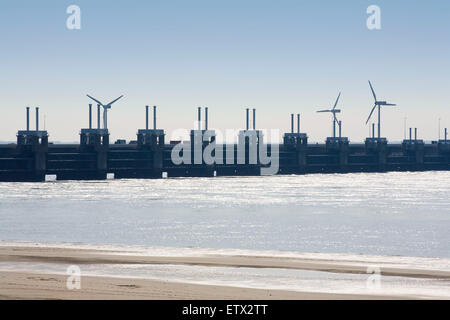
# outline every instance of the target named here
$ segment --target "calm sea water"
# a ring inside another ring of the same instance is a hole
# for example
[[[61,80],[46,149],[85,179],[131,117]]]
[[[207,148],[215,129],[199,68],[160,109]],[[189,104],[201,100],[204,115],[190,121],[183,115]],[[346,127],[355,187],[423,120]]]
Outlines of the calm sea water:
[[[419,256],[432,257],[450,257],[450,172],[426,172],[422,173],[386,173],[362,174],[215,178],[191,178],[148,180],[117,180],[86,182],[0,183],[0,240],[12,240],[46,242],[74,242],[135,245],[293,251],[308,252]]]

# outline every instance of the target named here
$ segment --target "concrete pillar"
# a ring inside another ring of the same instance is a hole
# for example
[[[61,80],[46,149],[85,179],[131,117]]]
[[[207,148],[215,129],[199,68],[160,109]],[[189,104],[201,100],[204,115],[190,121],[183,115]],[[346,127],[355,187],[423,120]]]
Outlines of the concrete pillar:
[[[349,146],[348,141],[345,142],[341,140],[340,142],[340,146],[339,159],[340,167],[341,171],[346,172],[348,169],[349,148]]]
[[[346,172],[348,169],[348,164],[349,148],[348,146],[349,142],[347,138],[327,138],[326,143],[326,150],[330,157],[335,157],[337,154],[340,170],[342,172]]]
[[[107,149],[105,148],[100,148],[96,150],[97,152],[97,165],[96,167],[98,175],[102,175],[107,173],[107,158],[108,160],[107,153]]]
[[[97,167],[96,165],[97,172],[97,176],[101,179],[106,179],[108,159],[109,141],[109,134],[106,134],[102,136],[99,135],[97,142],[94,148],[96,152],[97,156]]]
[[[39,131],[39,107],[36,107],[36,131]]]
[[[153,165],[153,173],[155,177],[162,177],[163,162],[164,144],[164,134],[159,136],[155,136],[155,143],[152,147]]]
[[[418,144],[417,142],[415,146],[416,147],[415,158],[417,166],[418,164],[418,168],[419,170],[424,163],[424,144],[422,143]]]
[[[257,109],[253,108],[253,130],[256,130],[256,110]]]
[[[205,148],[210,144],[214,142],[214,138],[210,137],[204,142],[205,130],[191,130],[190,135],[190,145],[191,159],[191,163],[189,171],[191,176],[197,176],[210,177],[214,176],[214,172],[215,164],[206,164],[203,155]]]
[[[82,148],[82,145],[86,145],[87,143],[87,135],[83,133],[80,133],[80,148]]]
[[[246,108],[246,130],[249,130],[249,108]]]
[[[386,170],[388,151],[387,144],[387,140],[383,139],[366,139],[365,144],[366,153],[371,154],[376,156],[376,160],[378,167],[379,170],[384,171]]]
[[[26,130],[29,131],[30,129],[29,123],[29,119],[30,107],[26,107]]]
[[[16,152],[21,158],[25,158],[29,159],[28,165],[25,169],[24,176],[25,181],[44,181],[45,177],[47,160],[48,148],[48,136],[44,136],[43,135],[41,139],[37,134],[28,135],[24,132],[18,132],[17,139],[18,143],[16,148]]]
[[[39,139],[36,139],[36,140],[33,144],[34,168],[35,174],[37,178],[41,181],[45,180],[46,167],[46,163],[48,150],[48,137],[43,137],[40,143],[39,144]]]
[[[294,133],[294,114],[291,114],[291,133]]]
[[[296,150],[297,154],[297,161],[298,169],[299,173],[306,173],[307,163],[307,150],[308,152],[307,138],[303,139],[298,139],[297,142]]]
[[[387,148],[387,143],[382,143],[379,145],[378,152],[378,156],[379,168],[384,171],[386,170],[387,162],[388,149]]]

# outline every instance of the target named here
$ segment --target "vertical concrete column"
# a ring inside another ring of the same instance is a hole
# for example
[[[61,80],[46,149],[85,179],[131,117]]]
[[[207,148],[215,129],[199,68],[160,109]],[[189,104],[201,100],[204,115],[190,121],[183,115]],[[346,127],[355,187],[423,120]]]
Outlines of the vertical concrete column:
[[[420,168],[424,163],[424,144],[422,143],[416,145],[415,155],[416,163],[419,167]]]
[[[387,158],[388,152],[387,143],[380,143],[380,141],[377,148],[378,158],[379,169],[384,171],[386,170],[387,162]]]
[[[291,133],[294,133],[294,114],[291,114]]]
[[[296,146],[298,171],[301,173],[305,173],[307,168],[307,149],[308,149],[306,137],[305,139],[297,138],[297,144]]]
[[[153,174],[157,177],[162,177],[163,162],[164,142],[164,134],[157,136],[155,133],[155,139],[152,139],[152,146],[153,168]]]
[[[339,154],[339,159],[340,167],[342,171],[347,171],[348,169],[349,148],[349,146],[348,141],[345,142],[341,141],[340,142],[339,149],[340,147]]]
[[[27,106],[26,109],[26,130],[28,131],[30,130],[29,121],[29,115],[30,107]]]
[[[96,153],[96,174],[99,179],[106,179],[106,177],[108,166],[108,161],[109,139],[109,134],[101,135],[96,133],[94,145],[94,150]]]
[[[47,159],[48,149],[48,136],[43,136],[40,141],[39,136],[32,136],[30,140],[31,144],[31,148],[33,155],[33,169],[36,180],[40,181],[44,181],[45,179]]]
[[[97,175],[100,177],[105,176],[106,179],[107,170],[108,150],[108,148],[103,146],[99,146],[96,151],[97,153]]]

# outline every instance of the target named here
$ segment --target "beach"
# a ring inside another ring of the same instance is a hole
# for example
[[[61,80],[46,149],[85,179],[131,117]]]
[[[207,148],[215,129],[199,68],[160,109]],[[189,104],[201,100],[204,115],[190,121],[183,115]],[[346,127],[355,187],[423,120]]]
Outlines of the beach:
[[[0,183],[0,296],[4,299],[324,299],[450,299],[449,217],[448,182],[449,173],[445,172],[410,173],[244,177],[206,179],[190,179],[73,181],[38,184],[28,183]],[[67,285],[70,267],[79,269],[81,289],[68,290]],[[390,187],[389,192],[383,191],[387,183]]]
[[[169,282],[143,279],[100,277],[87,276],[82,279],[82,290],[66,290],[66,276],[51,274],[3,272],[0,275],[0,299],[44,299],[109,300],[117,299],[124,300],[132,299],[169,300],[288,300],[311,299],[317,300],[334,299],[378,299],[378,296],[368,296],[311,293],[309,292],[297,292],[277,290],[267,290],[233,287]]]
[[[361,256],[289,253],[255,252],[240,250],[226,250],[105,245],[101,246],[74,244],[15,242],[0,242],[0,299],[164,299],[258,299],[262,300],[317,299],[450,299],[450,264],[448,259]],[[379,266],[382,278],[404,278],[421,284],[416,292],[401,285],[397,289],[391,280],[382,280],[391,285],[381,290],[352,290],[344,287],[339,291],[322,279],[323,287],[309,292],[307,284],[303,291],[301,285],[296,287],[270,285],[270,274],[267,275],[268,282],[263,286],[256,282],[250,284],[233,275],[236,270],[250,270],[248,274],[276,270],[282,279],[287,276],[282,272],[314,272],[327,275],[328,283],[333,281],[328,275],[336,276],[342,281],[344,276],[368,277],[367,268],[375,264]],[[81,269],[80,289],[69,290],[66,284],[69,276],[66,272],[67,267],[76,265]],[[221,279],[202,279],[203,268],[209,269],[226,268],[234,271]],[[183,278],[183,271],[178,271],[178,278],[171,274],[174,267],[190,269],[189,277]],[[154,268],[167,268],[156,274]],[[153,275],[147,274],[152,269]]]

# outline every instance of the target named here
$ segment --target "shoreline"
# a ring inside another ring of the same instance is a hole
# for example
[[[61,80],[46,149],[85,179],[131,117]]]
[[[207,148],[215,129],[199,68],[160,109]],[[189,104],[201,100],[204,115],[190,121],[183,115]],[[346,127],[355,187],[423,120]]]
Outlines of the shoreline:
[[[296,253],[252,252],[248,250],[229,250],[168,248],[159,248],[135,246],[82,245],[48,243],[0,242],[0,299],[187,299],[218,300],[239,299],[251,300],[325,299],[450,299],[450,289],[446,289],[450,283],[450,259],[402,257],[394,257]],[[387,285],[383,291],[374,293],[360,288],[353,291],[352,282],[359,286],[370,274],[366,271],[375,263],[380,267],[383,280]],[[83,271],[80,290],[67,290],[66,283],[68,276],[64,272],[69,265],[78,265]],[[419,287],[403,288],[402,281],[417,282]],[[351,284],[343,287],[335,285],[346,281]]]
[[[81,290],[67,290],[66,285],[66,275],[25,272],[6,272],[0,271],[0,300],[19,300],[26,299],[39,300],[43,299],[108,300],[354,300],[401,299],[401,297],[393,297],[370,295],[340,294],[309,292],[301,292],[282,290],[270,290],[228,286],[208,285],[144,279],[95,276],[84,276],[81,281]]]

